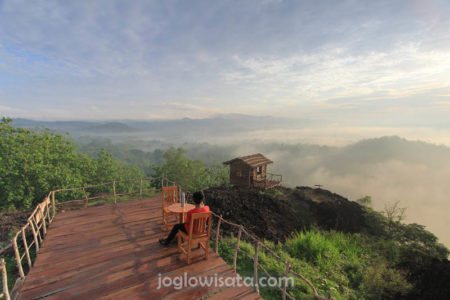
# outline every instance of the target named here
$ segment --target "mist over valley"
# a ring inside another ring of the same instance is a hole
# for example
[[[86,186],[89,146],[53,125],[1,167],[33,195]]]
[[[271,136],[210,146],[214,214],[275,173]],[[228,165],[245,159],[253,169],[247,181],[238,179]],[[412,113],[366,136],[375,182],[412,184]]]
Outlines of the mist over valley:
[[[81,150],[92,155],[103,147],[118,158],[141,167],[162,163],[162,152],[171,147],[183,147],[190,158],[202,160],[208,166],[218,165],[234,157],[257,153],[262,153],[275,162],[269,168],[269,172],[283,175],[283,184],[289,187],[322,185],[326,189],[353,200],[368,196],[372,197],[372,206],[379,211],[398,201],[401,207],[406,207],[405,221],[426,225],[429,230],[437,235],[442,243],[450,246],[450,237],[446,229],[450,227],[450,220],[447,215],[450,209],[448,177],[450,179],[450,148],[444,145],[446,130],[438,128],[424,128],[420,130],[407,127],[362,127],[350,126],[342,128],[325,121],[237,115],[225,115],[206,119],[186,119],[161,121],[109,121],[101,122],[67,121],[45,122],[20,119],[13,121],[15,126],[35,128],[42,125],[60,133],[69,132],[79,146]]]

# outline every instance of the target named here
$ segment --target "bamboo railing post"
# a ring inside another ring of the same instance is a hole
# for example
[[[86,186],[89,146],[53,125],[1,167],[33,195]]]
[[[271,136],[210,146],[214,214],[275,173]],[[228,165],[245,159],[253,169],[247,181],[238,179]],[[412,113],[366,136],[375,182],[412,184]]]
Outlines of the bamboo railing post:
[[[39,246],[37,234],[33,225],[30,219],[28,222],[32,231],[32,232],[34,239],[36,247],[36,252],[40,251],[39,250]]]
[[[254,285],[257,292],[259,294],[258,274],[258,263],[259,247],[259,243],[257,240],[255,243],[254,250],[255,248],[254,265]]]
[[[221,214],[218,220],[216,232],[215,245],[215,251],[218,255],[219,236],[220,232],[220,228],[222,220],[222,216]]]
[[[46,201],[46,214],[48,222],[49,226],[51,222],[50,215],[49,203],[49,199],[47,196]]]
[[[237,266],[237,259],[239,247],[239,245],[242,233],[242,226],[239,226],[239,229],[237,239],[235,246],[235,250],[233,260],[233,268],[234,272],[236,272]]]
[[[162,175],[161,178],[161,191],[164,186],[164,175]]]
[[[0,258],[0,266],[2,274],[3,293],[5,298],[5,300],[10,300],[10,297],[8,287],[7,278],[6,265],[4,259],[5,258]]]
[[[89,207],[88,206],[88,202],[89,200],[84,186],[82,189],[85,199],[85,208]]]
[[[30,269],[31,269],[32,266],[31,259],[29,252],[28,244],[26,238],[25,230],[23,226],[21,229],[22,237],[23,242],[26,255],[28,264]]]
[[[140,186],[139,195],[139,199],[143,198],[142,197],[143,187],[143,180],[144,179],[140,178]]]
[[[39,205],[39,211],[41,215],[43,224],[42,226],[43,228],[43,236],[45,237],[47,232],[46,228],[46,224],[44,212],[41,205],[40,207]]]
[[[17,239],[18,233],[17,233],[14,238],[13,241],[13,247],[15,255],[17,266],[21,279],[24,279],[25,277],[21,262],[21,259],[17,244]]]
[[[283,300],[287,299],[286,298],[287,288],[288,279],[287,281],[289,275],[290,269],[290,264],[288,261],[286,264],[285,278],[283,290],[284,291],[283,296]]]
[[[34,224],[35,226],[36,224],[36,232],[40,242],[42,243],[43,242],[43,238],[41,236],[41,229],[40,229],[37,221],[36,220],[36,216],[34,215],[31,219]]]
[[[115,206],[117,204],[116,189],[116,183],[117,182],[113,181],[113,190],[114,198],[114,202]]]
[[[55,199],[55,191],[53,191],[52,194],[52,209],[53,213],[52,220],[56,214],[56,210]]]

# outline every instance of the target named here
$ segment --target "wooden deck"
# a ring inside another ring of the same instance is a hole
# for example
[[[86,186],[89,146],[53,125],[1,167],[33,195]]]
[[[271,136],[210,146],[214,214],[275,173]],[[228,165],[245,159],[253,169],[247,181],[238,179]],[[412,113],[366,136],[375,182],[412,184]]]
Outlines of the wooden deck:
[[[188,277],[202,277],[207,276],[232,277],[236,276],[232,269],[216,254],[211,249],[208,261],[199,256],[190,266],[181,260],[175,244],[167,248],[159,246],[158,239],[163,235],[161,223],[161,202],[160,197],[120,203],[115,208],[111,205],[95,207],[57,214],[48,231],[47,235],[33,267],[26,278],[18,299],[99,299],[196,299],[200,298],[217,299],[261,299],[253,289],[246,287],[195,287],[179,289],[172,287],[157,288],[159,284],[159,274],[173,278],[181,276],[186,272]]]

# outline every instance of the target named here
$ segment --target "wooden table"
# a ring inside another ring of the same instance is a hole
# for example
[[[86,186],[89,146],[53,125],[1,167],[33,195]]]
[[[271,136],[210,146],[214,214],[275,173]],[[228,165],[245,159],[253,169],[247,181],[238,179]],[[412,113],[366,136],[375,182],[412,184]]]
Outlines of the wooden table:
[[[176,213],[180,214],[180,222],[183,223],[184,223],[185,219],[185,213],[186,213],[190,210],[195,208],[195,205],[186,203],[184,207],[183,206],[182,208],[180,203],[176,203],[167,207],[168,210],[174,213]]]

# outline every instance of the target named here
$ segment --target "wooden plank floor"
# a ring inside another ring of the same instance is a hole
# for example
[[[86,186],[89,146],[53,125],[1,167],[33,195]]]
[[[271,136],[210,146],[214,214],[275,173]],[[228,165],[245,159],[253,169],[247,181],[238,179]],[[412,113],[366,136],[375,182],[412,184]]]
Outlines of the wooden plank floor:
[[[223,299],[261,299],[252,288],[197,287],[178,289],[174,287],[163,287],[159,289],[159,274],[173,278],[183,275],[186,271],[188,277],[202,277],[206,276],[231,277],[237,276],[232,270],[212,249],[208,260],[204,260],[199,249],[193,252],[197,257],[191,265],[187,265],[185,261],[181,260],[175,244],[167,248],[159,245],[158,240],[163,235],[161,223],[161,201],[160,197],[119,203],[115,209],[112,205],[94,207],[81,210],[58,213],[50,227],[33,267],[26,278],[19,295],[19,299],[166,299],[196,299],[200,298]]]

